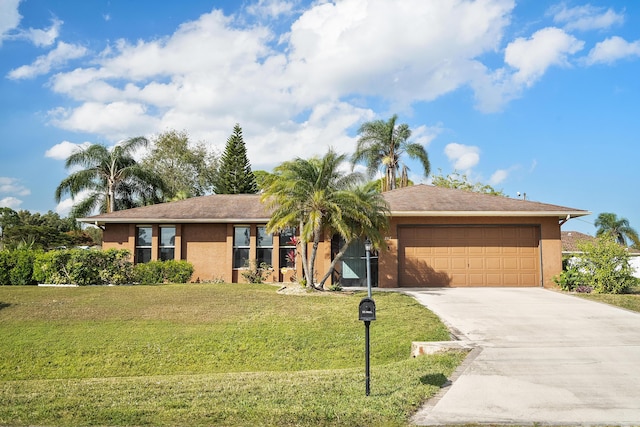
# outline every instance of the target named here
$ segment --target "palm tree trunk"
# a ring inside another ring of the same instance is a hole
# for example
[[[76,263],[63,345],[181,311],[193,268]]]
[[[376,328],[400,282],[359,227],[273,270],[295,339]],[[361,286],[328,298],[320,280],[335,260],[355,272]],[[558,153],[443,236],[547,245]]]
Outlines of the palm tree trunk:
[[[314,238],[313,242],[311,255],[309,265],[309,271],[310,277],[307,278],[309,284],[315,289],[319,290],[323,290],[322,286],[316,286],[314,280],[315,266],[315,262],[319,245],[320,237],[322,229],[317,226],[313,233]]]
[[[340,249],[332,261],[329,267],[328,271],[325,275],[321,280],[319,284],[319,288],[324,288],[324,284],[328,278],[332,275],[334,270],[337,263],[342,257],[346,252],[350,244],[354,240],[348,240]]]

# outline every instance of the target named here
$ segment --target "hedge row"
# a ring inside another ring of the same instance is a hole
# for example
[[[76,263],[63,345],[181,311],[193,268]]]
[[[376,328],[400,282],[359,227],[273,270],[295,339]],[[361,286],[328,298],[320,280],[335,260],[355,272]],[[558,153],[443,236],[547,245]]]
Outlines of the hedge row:
[[[148,284],[167,283],[185,283],[189,281],[193,273],[193,265],[186,261],[152,261],[148,263],[132,265],[130,251],[112,249],[104,251],[75,249],[44,252],[31,250],[0,251],[0,285],[32,285],[37,283],[56,284],[98,285]]]

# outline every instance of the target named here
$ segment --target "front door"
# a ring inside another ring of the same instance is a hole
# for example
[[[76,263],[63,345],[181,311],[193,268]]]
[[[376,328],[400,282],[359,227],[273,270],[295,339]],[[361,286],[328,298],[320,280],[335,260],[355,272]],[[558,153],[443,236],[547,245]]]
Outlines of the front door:
[[[338,274],[336,279],[343,286],[357,286],[359,287],[367,285],[366,276],[366,254],[363,242],[359,240],[351,243],[347,250],[336,267]],[[377,286],[378,258],[372,254],[371,257],[371,282],[372,286]],[[344,244],[341,238],[339,244]],[[335,236],[333,240],[339,240]]]

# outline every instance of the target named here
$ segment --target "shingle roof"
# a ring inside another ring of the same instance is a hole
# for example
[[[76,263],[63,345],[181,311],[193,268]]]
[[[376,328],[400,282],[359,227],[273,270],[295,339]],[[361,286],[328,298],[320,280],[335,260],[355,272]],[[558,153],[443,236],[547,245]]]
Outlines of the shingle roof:
[[[589,215],[588,211],[535,202],[425,185],[417,185],[382,193],[390,206],[391,216],[555,216],[562,218]],[[141,222],[267,222],[270,216],[269,210],[260,202],[260,195],[243,195],[212,195],[136,208],[79,219],[83,222],[114,223]]]
[[[441,216],[556,216],[560,218],[584,216],[590,214],[588,211],[525,200],[444,188],[428,185],[418,185],[394,190],[384,193],[385,198],[389,204],[392,216],[413,216],[418,215]]]
[[[561,231],[562,249],[563,252],[569,253],[582,252],[578,246],[582,242],[591,242],[596,240],[596,237],[583,233],[575,231]],[[628,253],[633,256],[640,256],[640,250],[630,247],[626,249]]]
[[[138,222],[236,222],[267,222],[270,216],[265,206],[260,201],[260,195],[254,194],[239,194],[237,195],[211,195],[135,208],[79,219],[83,222],[113,223]]]
[[[581,251],[577,248],[579,243],[585,241],[592,241],[596,238],[587,234],[575,231],[561,231],[562,249],[563,252],[576,252]]]

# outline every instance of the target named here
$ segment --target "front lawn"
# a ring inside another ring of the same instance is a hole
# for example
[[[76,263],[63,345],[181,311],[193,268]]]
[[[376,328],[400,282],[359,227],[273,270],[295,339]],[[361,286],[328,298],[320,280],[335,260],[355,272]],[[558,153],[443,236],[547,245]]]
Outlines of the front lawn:
[[[577,294],[587,299],[588,299],[605,303],[638,312],[640,312],[640,287],[631,288],[631,292],[626,294]]]
[[[411,341],[448,340],[447,328],[432,314],[410,298],[396,293],[375,293],[377,320],[371,324],[372,396],[364,397],[364,326],[357,319],[357,306],[364,294],[281,295],[270,285],[183,285],[61,288],[0,287],[0,402],[0,425],[406,425],[409,415],[442,384],[464,357],[462,353],[409,359]]]

